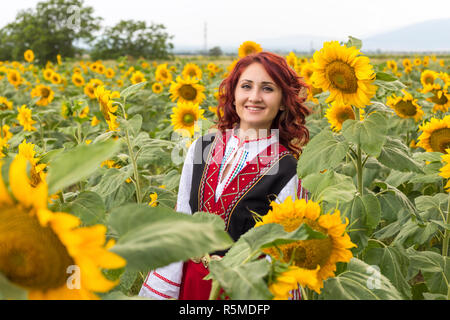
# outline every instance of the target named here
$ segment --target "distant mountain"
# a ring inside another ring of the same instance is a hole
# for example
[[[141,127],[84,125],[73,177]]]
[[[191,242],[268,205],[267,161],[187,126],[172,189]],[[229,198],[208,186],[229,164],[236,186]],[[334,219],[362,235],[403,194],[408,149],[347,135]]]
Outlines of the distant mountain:
[[[431,20],[419,23],[412,24],[408,26],[366,37],[361,39],[363,42],[362,52],[366,52],[383,51],[399,52],[430,51],[450,51],[450,18],[446,19]],[[323,42],[334,40],[347,42],[348,38],[322,37],[307,35],[293,35],[274,38],[256,39],[250,39],[260,44],[266,50],[278,52],[313,52],[323,47]],[[193,46],[179,45],[175,44],[175,52],[184,51],[202,51],[202,46]],[[222,45],[221,48],[224,53],[236,53],[240,43],[233,45]]]
[[[363,50],[368,51],[376,50],[387,51],[450,51],[450,18],[447,19],[431,20],[414,24],[391,31],[383,33],[363,39]]]

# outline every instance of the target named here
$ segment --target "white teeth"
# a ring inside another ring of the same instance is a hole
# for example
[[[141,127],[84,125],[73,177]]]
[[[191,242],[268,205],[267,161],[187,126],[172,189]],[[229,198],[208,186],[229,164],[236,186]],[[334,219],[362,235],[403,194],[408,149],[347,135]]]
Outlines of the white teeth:
[[[246,108],[253,111],[257,111],[262,110],[262,108],[258,108],[248,107]]]

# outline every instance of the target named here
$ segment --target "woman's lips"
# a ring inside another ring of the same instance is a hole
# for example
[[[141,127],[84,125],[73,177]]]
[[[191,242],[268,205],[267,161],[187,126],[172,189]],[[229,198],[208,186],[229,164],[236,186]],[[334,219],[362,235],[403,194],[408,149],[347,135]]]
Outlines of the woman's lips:
[[[245,106],[246,109],[252,112],[257,112],[261,111],[265,109],[265,107],[255,106]]]

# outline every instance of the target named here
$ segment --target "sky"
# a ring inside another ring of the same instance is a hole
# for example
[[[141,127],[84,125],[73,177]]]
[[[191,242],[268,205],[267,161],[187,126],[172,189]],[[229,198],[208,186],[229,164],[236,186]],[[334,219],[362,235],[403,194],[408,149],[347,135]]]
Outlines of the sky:
[[[362,38],[416,23],[434,19],[450,18],[450,0],[322,0],[316,1],[294,0],[159,0],[84,0],[84,4],[94,7],[94,15],[103,17],[102,27],[112,26],[121,20],[130,19],[164,24],[168,33],[174,36],[172,40],[175,46],[191,44],[203,47],[205,43],[204,32],[206,23],[207,29],[206,43],[208,48],[215,46],[237,46],[244,41],[295,35],[305,35],[329,37],[338,40],[345,39],[350,35],[358,38]],[[20,9],[34,8],[40,0],[12,0],[0,12],[0,28],[13,20]]]

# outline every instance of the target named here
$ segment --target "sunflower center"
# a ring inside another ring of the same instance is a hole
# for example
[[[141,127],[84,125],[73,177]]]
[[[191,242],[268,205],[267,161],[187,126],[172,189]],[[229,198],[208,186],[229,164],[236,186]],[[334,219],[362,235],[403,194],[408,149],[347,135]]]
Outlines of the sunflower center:
[[[195,120],[195,119],[194,115],[190,113],[186,113],[183,117],[183,121],[182,119],[184,125],[189,126],[193,124]]]
[[[343,123],[345,121],[349,119],[351,119],[355,120],[355,115],[353,111],[354,110],[343,110],[336,115],[336,116],[339,123]]]
[[[197,95],[197,91],[195,88],[188,84],[185,84],[180,87],[179,92],[180,96],[189,101],[195,100],[195,99]]]
[[[358,88],[357,79],[353,68],[346,63],[339,61],[332,61],[326,68],[326,72],[328,79],[334,88],[349,94],[356,93]]]
[[[46,88],[41,88],[41,97],[46,98],[50,95],[50,90]]]
[[[290,257],[293,257],[293,264],[299,267],[309,269],[315,269],[317,265],[324,266],[328,261],[333,249],[333,244],[331,238],[328,237],[323,239],[316,239],[296,241],[296,242],[280,246],[285,262],[289,261]],[[299,227],[302,222],[308,224],[312,229],[326,234],[327,230],[320,226],[318,222],[307,219],[300,219],[295,218],[293,219],[287,219],[283,221],[283,227],[288,233]]]
[[[445,149],[450,148],[450,128],[442,128],[432,132],[430,136],[430,145],[433,151],[436,152],[440,152],[445,154],[446,153]]]
[[[434,84],[434,77],[431,75],[429,75],[424,78],[424,82],[427,84]]]
[[[448,101],[447,97],[446,96],[442,91],[442,94],[440,98],[439,99],[438,92],[440,91],[434,90],[433,91],[434,95],[435,96],[431,97],[431,101],[436,104],[441,105],[445,105]]]
[[[407,101],[401,100],[394,106],[395,110],[399,113],[406,116],[415,116],[417,112],[417,109],[412,102],[413,101]]]
[[[168,78],[168,74],[166,70],[161,70],[160,72],[160,76],[164,79]]]
[[[68,253],[66,248],[61,242],[57,236],[50,227],[42,227],[37,219],[19,207],[0,207],[0,244],[0,271],[13,283],[29,289],[40,290],[46,290],[58,288],[65,284],[68,274],[66,273],[67,267],[75,264],[73,260]]]

